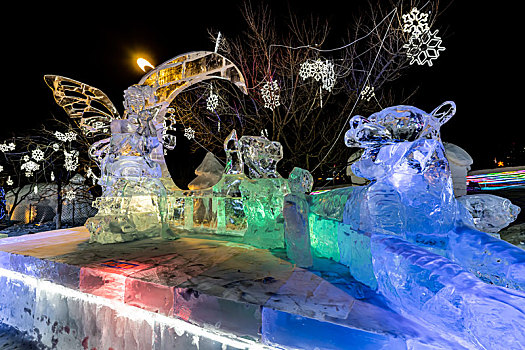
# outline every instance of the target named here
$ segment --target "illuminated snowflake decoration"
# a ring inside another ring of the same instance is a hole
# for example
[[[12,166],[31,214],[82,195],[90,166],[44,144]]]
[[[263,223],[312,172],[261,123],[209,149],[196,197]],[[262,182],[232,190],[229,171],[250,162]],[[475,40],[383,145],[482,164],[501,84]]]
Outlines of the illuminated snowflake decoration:
[[[64,150],[64,154],[65,158],[64,167],[69,171],[73,171],[77,169],[78,165],[78,157],[79,153],[77,150],[73,150],[70,152],[66,152],[68,151]]]
[[[432,61],[438,58],[440,54],[440,51],[444,51],[445,47],[441,47],[442,40],[438,35],[437,37],[438,29],[433,32],[428,31],[416,37],[412,36],[407,44],[403,45],[403,48],[407,49],[406,53],[408,58],[410,59],[410,64],[417,63],[420,65],[428,64],[429,67],[433,65]]]
[[[12,179],[11,180],[11,176],[8,176],[8,179],[6,180],[6,184],[10,186],[12,186],[14,183]]]
[[[5,152],[11,151],[15,149],[16,146],[15,145],[12,141],[11,143],[7,144],[6,143],[0,144],[0,151]]]
[[[195,137],[195,131],[190,127],[186,127],[188,128],[185,128],[184,136],[189,140],[194,139]]]
[[[411,36],[416,37],[430,30],[428,23],[428,13],[422,13],[416,8],[412,8],[412,10],[407,14],[402,15],[403,21],[403,32],[409,33]]]
[[[77,135],[76,133],[71,131],[69,132],[63,133],[59,131],[55,131],[54,136],[60,141],[64,142],[68,141],[72,141],[76,140]]]
[[[43,160],[44,160],[44,153],[43,151],[39,149],[36,149],[32,151],[32,157],[35,161],[39,162]]]
[[[260,90],[261,95],[265,104],[264,105],[265,108],[269,108],[273,111],[276,107],[280,106],[280,89],[276,81],[271,81],[265,83]]]
[[[0,172],[4,171],[3,170],[3,166],[0,165]]]
[[[374,87],[368,85],[361,91],[360,95],[361,99],[368,101],[375,97]]]
[[[300,77],[304,80],[312,78],[319,82],[320,80],[322,83],[322,88],[330,92],[333,88],[335,84],[335,71],[333,62],[327,60],[323,61],[318,59],[314,61],[306,61],[302,63],[299,72]]]
[[[59,151],[60,147],[61,146],[57,143],[53,143],[52,148],[54,151]]]
[[[25,171],[25,175],[26,177],[30,177],[32,176],[34,171],[38,171],[40,169],[40,165],[35,162],[31,160],[30,160],[23,164],[22,164],[20,168]]]
[[[69,201],[73,201],[76,197],[76,192],[73,190],[69,190],[65,192],[64,197],[65,199]]]
[[[219,102],[218,95],[213,92],[213,89],[211,89],[206,101],[207,107],[206,107],[209,111],[213,112],[217,107]]]
[[[51,182],[52,181],[56,180],[55,179],[55,176],[53,170],[50,175]]]

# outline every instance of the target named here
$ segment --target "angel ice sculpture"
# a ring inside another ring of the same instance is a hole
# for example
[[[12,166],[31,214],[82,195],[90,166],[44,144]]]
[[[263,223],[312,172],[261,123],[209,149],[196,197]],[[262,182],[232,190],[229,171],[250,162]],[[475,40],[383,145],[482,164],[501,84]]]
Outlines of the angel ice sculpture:
[[[213,52],[202,51],[180,55],[165,62],[145,75],[138,84],[131,87],[125,92],[125,113],[122,119],[108,97],[98,89],[71,79],[54,75],[46,75],[44,79],[53,92],[57,104],[65,109],[71,118],[80,119],[80,127],[87,137],[99,137],[89,149],[89,153],[101,169],[101,178],[99,182],[103,189],[103,195],[94,204],[99,210],[98,214],[86,223],[91,233],[91,241],[106,243],[132,240],[144,237],[164,235],[169,229],[165,221],[165,203],[167,193],[178,189],[170,177],[164,158],[163,142],[167,142],[166,147],[173,148],[174,142],[173,137],[165,137],[166,113],[176,96],[186,88],[207,79],[224,79],[230,81],[246,93],[244,79],[239,69],[223,56]]]

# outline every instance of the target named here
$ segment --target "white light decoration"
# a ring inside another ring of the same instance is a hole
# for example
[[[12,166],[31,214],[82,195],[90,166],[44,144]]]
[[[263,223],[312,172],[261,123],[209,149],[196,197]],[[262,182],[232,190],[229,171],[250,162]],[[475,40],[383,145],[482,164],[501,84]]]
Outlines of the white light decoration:
[[[70,152],[66,152],[68,151],[64,150],[64,154],[65,158],[64,167],[69,171],[73,171],[77,169],[78,165],[78,157],[79,153],[77,150],[73,150]]]
[[[260,90],[264,103],[264,107],[272,110],[273,111],[276,107],[280,106],[280,94],[279,96],[280,89],[276,81],[269,81],[271,82],[266,82]]]
[[[12,186],[14,183],[12,179],[11,180],[11,176],[8,176],[8,179],[6,180],[6,184],[10,186]]]
[[[51,182],[52,181],[56,180],[55,179],[55,176],[53,170],[50,175]]]
[[[24,155],[22,159],[23,159],[24,162],[28,162],[30,160],[30,156],[28,155]]]
[[[403,45],[403,48],[407,49],[406,53],[408,58],[410,59],[410,64],[417,63],[420,65],[428,64],[429,67],[433,65],[432,61],[438,58],[440,54],[440,51],[444,51],[445,47],[441,47],[442,40],[438,35],[437,37],[438,29],[433,32],[428,31],[416,37],[412,36],[407,44]]]
[[[21,165],[21,170],[25,170],[25,176],[28,177],[32,176],[34,171],[38,171],[40,169],[40,165],[35,162],[31,160],[30,160],[25,163]]]
[[[428,13],[422,13],[416,8],[412,8],[410,12],[407,14],[402,15],[403,21],[403,31],[412,35],[410,36],[416,37],[430,30],[428,23]]]
[[[361,91],[360,95],[361,99],[368,101],[369,101],[374,97],[375,97],[374,87],[372,85],[372,87],[368,85]]]
[[[73,201],[76,197],[76,192],[73,190],[69,190],[65,192],[64,197],[65,199],[69,201]]]
[[[38,194],[38,185],[35,185],[34,190],[34,194]]]
[[[0,172],[4,171],[3,170],[3,166],[0,165]]]
[[[335,71],[333,62],[327,60],[323,61],[319,59],[314,61],[306,61],[302,63],[299,72],[299,74],[303,80],[310,78],[313,78],[317,81],[322,81],[322,88],[330,92],[331,92],[335,84]]]
[[[217,108],[219,100],[218,97],[218,95],[213,92],[213,89],[211,89],[208,96],[206,101],[207,105],[207,109],[212,112]]]
[[[32,151],[32,157],[35,161],[39,162],[43,160],[44,160],[44,152],[38,148]]]
[[[54,151],[59,151],[60,147],[61,146],[57,143],[53,143],[52,147]]]
[[[5,142],[2,144],[0,144],[0,151],[5,152],[11,151],[15,149],[15,144],[12,142],[8,144],[6,144]]]
[[[190,127],[186,127],[188,128],[185,128],[184,136],[189,140],[194,139],[195,137],[195,131]]]
[[[72,131],[64,133],[63,133],[59,131],[55,131],[54,136],[60,141],[64,142],[68,141],[72,141],[76,140],[77,135],[76,133]]]

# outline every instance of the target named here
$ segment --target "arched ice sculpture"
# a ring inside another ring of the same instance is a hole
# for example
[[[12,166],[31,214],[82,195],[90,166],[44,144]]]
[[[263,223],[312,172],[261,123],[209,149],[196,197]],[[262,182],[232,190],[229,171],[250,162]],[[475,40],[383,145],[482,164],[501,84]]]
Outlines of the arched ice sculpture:
[[[83,83],[68,78],[55,75],[46,75],[44,79],[53,92],[57,104],[63,108],[71,118],[78,119],[82,130],[87,137],[99,138],[90,148],[89,153],[97,162],[101,169],[101,176],[99,182],[103,189],[103,196],[98,198],[95,204],[99,210],[98,214],[86,223],[92,235],[92,241],[107,243],[132,240],[166,233],[169,229],[165,219],[166,211],[166,195],[177,188],[169,174],[164,157],[164,147],[174,148],[176,139],[165,132],[166,121],[170,118],[169,109],[177,95],[192,85],[211,79],[222,79],[230,81],[244,93],[247,93],[244,79],[239,69],[230,61],[216,52],[198,51],[184,54],[168,60],[146,74],[137,85],[133,85],[125,91],[124,113],[122,118],[112,102],[102,91]]]

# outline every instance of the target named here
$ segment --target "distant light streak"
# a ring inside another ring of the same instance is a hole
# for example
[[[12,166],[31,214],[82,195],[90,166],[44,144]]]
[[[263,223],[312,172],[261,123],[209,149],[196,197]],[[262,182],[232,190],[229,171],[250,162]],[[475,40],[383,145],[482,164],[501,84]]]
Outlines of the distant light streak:
[[[151,67],[153,69],[155,68],[150,62],[143,58],[138,58],[137,61],[137,65],[145,72],[146,72],[145,67]]]
[[[505,187],[524,186],[525,184],[525,170],[518,170],[516,171],[512,171],[493,173],[467,176],[467,182],[471,183],[475,183],[479,184],[480,188],[484,190],[497,189]]]

